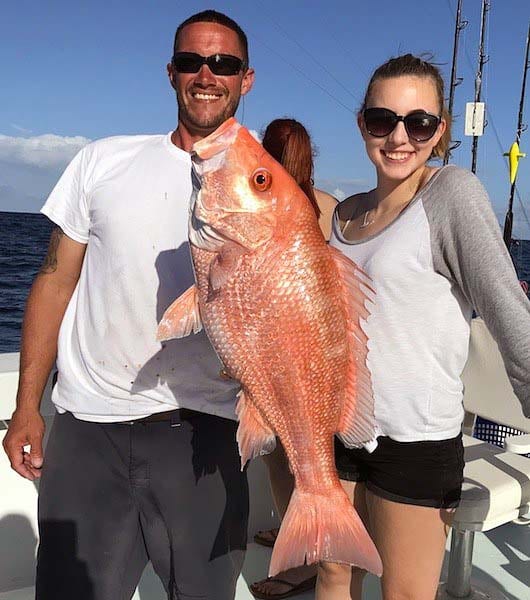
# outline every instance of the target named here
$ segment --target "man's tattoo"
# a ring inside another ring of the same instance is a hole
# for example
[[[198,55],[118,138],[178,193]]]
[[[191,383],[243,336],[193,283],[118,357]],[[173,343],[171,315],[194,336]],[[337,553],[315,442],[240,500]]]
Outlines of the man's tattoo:
[[[65,234],[60,227],[55,227],[51,233],[49,245],[47,254],[41,267],[38,274],[49,274],[55,272],[57,268],[57,251],[61,238]]]

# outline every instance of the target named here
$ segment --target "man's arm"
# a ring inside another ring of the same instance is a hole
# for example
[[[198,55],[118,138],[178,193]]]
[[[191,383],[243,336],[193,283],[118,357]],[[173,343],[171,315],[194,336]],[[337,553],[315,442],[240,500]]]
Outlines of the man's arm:
[[[3,445],[11,463],[12,468],[23,477],[32,480],[40,476],[40,471],[43,461],[42,443],[44,432],[44,422],[39,411],[42,394],[57,355],[57,343],[59,330],[66,308],[78,281],[87,245],[75,241],[65,235],[57,226],[52,232],[47,255],[42,266],[33,283],[26,305],[22,329],[19,382],[16,409],[13,414]],[[31,447],[29,455],[23,451],[26,445]]]

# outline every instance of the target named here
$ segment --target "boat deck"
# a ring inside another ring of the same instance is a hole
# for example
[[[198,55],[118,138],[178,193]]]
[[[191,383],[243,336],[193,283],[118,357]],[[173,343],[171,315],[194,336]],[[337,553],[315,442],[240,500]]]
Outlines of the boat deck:
[[[513,524],[509,524],[484,534],[477,534],[475,542],[473,581],[482,591],[486,592],[486,598],[516,600],[528,600],[530,596],[530,527]],[[248,589],[248,584],[266,575],[271,550],[251,543],[248,548],[247,555],[243,570],[238,582],[236,600],[254,600]],[[160,582],[149,565],[132,600],[163,600],[167,598]],[[34,590],[31,586],[21,589],[0,593],[0,600],[34,600]],[[370,575],[366,578],[363,596],[364,600],[377,600],[381,598],[378,579]],[[295,597],[299,600],[314,600],[314,592],[306,592]]]
[[[37,506],[37,486],[15,474],[10,468],[5,454],[0,449],[0,600],[34,600],[33,588],[37,534],[36,510]],[[485,533],[476,533],[473,557],[472,586],[487,592],[483,595],[473,596],[473,600],[480,598],[519,600],[530,600],[530,525],[509,523]],[[251,509],[249,529],[250,540],[256,531],[276,526],[276,522],[267,474],[263,461],[253,460],[248,471],[251,496]],[[6,420],[12,412],[18,376],[18,355],[0,355],[0,442],[5,434]],[[250,543],[242,573],[238,582],[236,600],[253,600],[247,585],[266,576],[270,559],[271,549]],[[132,600],[164,600],[166,596],[160,581],[148,565]],[[366,577],[363,600],[376,600],[381,598],[378,578],[370,575]],[[49,428],[54,410],[49,401],[49,388],[41,408]],[[295,596],[300,600],[311,600],[315,597],[313,591]],[[441,579],[445,580],[447,567],[445,563]],[[449,554],[449,540],[446,552],[446,564]]]

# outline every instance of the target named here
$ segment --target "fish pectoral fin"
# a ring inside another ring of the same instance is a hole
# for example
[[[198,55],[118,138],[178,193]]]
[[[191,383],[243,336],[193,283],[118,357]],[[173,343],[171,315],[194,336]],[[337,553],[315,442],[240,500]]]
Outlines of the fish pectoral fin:
[[[371,286],[371,280],[355,263],[334,247],[328,247],[339,273],[339,279],[342,285],[344,303],[348,316],[348,334],[349,344],[351,348],[346,387],[344,393],[337,435],[347,447],[356,447],[374,440],[376,436],[373,393],[370,373],[367,366],[368,345],[368,339],[361,326],[361,319],[366,319],[370,313],[368,307],[370,303],[374,301],[375,293]]]
[[[170,305],[166,310],[157,328],[157,339],[160,341],[165,341],[170,339],[186,337],[192,333],[198,333],[202,328],[202,322],[200,317],[197,287],[194,285],[189,288]]]
[[[217,291],[223,287],[226,283],[235,273],[239,264],[241,256],[246,253],[246,249],[236,243],[226,243],[221,250],[217,254],[210,264],[209,275],[209,285],[211,290]]]
[[[237,440],[241,457],[241,464],[242,470],[248,461],[258,456],[272,452],[276,445],[276,437],[270,426],[266,423],[258,410],[251,400],[248,399],[243,390],[238,393],[238,400],[236,411],[239,422],[237,433]]]

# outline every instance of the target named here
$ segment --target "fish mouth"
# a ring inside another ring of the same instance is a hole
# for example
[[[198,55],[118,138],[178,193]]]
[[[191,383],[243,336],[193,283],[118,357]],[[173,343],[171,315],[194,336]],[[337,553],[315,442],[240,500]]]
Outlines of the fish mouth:
[[[195,143],[192,148],[192,160],[196,163],[200,163],[200,161],[207,161],[219,153],[225,151],[234,141],[241,126],[233,116],[223,123],[213,132],[210,135]]]
[[[204,218],[207,213],[211,212],[200,200],[202,184],[207,175],[215,172],[221,169],[224,165],[228,150],[234,142],[241,127],[235,118],[231,117],[224,122],[213,132],[208,136],[199,141],[194,144],[191,151],[193,196],[191,206],[194,214],[198,222],[205,222]]]
[[[201,192],[200,188],[195,187],[195,181],[190,205],[188,231],[189,241],[196,247],[213,252],[218,251],[228,240],[209,223],[201,218],[206,215],[201,199]]]
[[[241,126],[232,116],[222,124],[213,132],[208,136],[197,142],[193,145],[191,152],[192,167],[196,178],[200,181],[203,176],[209,173],[220,169],[223,163],[228,149],[233,143]]]

